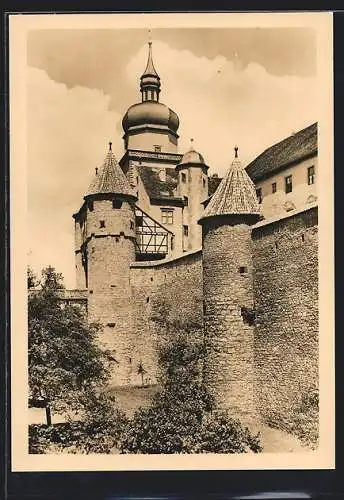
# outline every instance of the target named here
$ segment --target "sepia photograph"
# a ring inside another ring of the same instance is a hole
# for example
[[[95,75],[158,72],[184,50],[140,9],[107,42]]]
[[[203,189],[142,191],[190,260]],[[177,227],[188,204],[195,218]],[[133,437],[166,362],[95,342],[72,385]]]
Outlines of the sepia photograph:
[[[12,370],[12,458],[14,470],[102,470],[200,468],[334,468],[333,178],[332,71],[332,16],[328,13],[242,14],[121,14],[34,15],[10,16],[10,122]]]

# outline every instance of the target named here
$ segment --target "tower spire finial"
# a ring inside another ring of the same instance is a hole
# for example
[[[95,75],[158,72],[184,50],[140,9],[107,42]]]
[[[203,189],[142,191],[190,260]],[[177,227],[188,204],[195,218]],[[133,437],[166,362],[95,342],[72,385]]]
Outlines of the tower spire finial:
[[[235,157],[236,158],[238,158],[238,149],[239,149],[237,145],[234,147]]]
[[[112,151],[112,141],[109,141],[109,151]]]
[[[193,147],[194,140],[192,137],[190,140],[190,146],[191,150],[195,149]]]
[[[141,77],[140,89],[142,96],[142,101],[159,101],[160,85],[160,78],[154,66],[152,52],[151,30],[149,30],[148,53],[148,57],[146,67],[144,72]]]
[[[151,29],[149,29],[148,32],[148,44],[151,48],[152,42]]]

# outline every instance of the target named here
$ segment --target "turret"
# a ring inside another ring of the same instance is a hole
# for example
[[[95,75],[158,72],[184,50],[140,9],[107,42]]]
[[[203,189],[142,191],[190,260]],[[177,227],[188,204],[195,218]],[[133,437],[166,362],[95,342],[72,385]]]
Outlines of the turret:
[[[183,156],[181,161],[176,167],[178,174],[178,195],[184,198],[183,221],[183,250],[186,251],[196,250],[202,247],[202,229],[197,223],[203,212],[203,207],[202,202],[208,197],[208,168],[202,155],[193,148],[193,139],[191,139],[191,147]]]
[[[112,146],[109,142],[110,148],[101,168],[96,170],[94,178],[84,198],[84,203],[80,211],[74,215],[76,228],[80,245],[76,250],[78,280],[81,281],[82,271],[84,272],[84,281],[88,291],[88,311],[89,321],[100,322],[104,327],[103,339],[111,350],[116,361],[115,372],[115,383],[126,384],[130,382],[132,350],[131,340],[133,328],[133,314],[131,304],[131,291],[129,277],[131,263],[135,261],[135,211],[134,206],[136,198],[135,194],[132,190],[112,151]]]
[[[152,54],[152,42],[149,42],[148,58],[145,70],[140,78],[140,82],[141,102],[131,105],[123,117],[122,124],[124,132],[123,138],[124,142],[125,150],[137,150],[173,153],[177,153],[179,119],[176,113],[167,106],[159,101],[161,86],[160,78],[154,66]]]
[[[226,175],[221,182],[206,208],[199,222],[202,226],[203,238],[204,328],[206,355],[204,367],[204,382],[213,393],[220,408],[229,409],[233,416],[244,418],[254,416],[253,359],[254,310],[253,293],[253,271],[251,241],[251,225],[259,220],[259,206],[254,185],[242,167],[238,157],[238,149],[235,147],[235,157]]]

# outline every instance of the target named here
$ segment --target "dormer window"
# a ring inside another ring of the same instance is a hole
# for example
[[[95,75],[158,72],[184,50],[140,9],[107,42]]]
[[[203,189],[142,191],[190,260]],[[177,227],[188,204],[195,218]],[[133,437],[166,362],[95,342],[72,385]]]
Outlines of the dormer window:
[[[154,150],[156,153],[160,153],[161,151],[161,145],[154,145]]]

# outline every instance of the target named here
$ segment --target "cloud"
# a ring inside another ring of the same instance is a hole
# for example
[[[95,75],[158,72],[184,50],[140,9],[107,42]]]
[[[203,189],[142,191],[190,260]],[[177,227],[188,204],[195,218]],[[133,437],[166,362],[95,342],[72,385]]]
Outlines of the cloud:
[[[180,139],[179,144],[181,153],[189,147],[191,137],[195,139],[195,145],[204,155],[212,171],[222,174],[227,170],[232,158],[234,145],[238,144],[242,160],[245,165],[252,160],[266,148],[316,120],[317,114],[316,77],[276,76],[270,74],[258,63],[250,63],[244,66],[240,60],[232,61],[220,56],[210,59],[196,56],[188,50],[176,50],[159,41],[154,41],[153,46],[153,56],[155,65],[162,82],[161,100],[179,114],[181,124],[179,129]],[[144,47],[130,60],[126,69],[128,79],[132,85],[137,85],[137,75],[142,74],[147,55],[147,47]]]
[[[38,272],[44,266],[52,264],[65,275],[67,286],[74,286],[74,244],[72,215],[81,205],[82,199],[94,173],[94,168],[100,165],[107,152],[107,142],[112,139],[114,150],[121,156],[121,138],[115,131],[121,117],[116,111],[108,109],[110,97],[101,91],[82,87],[75,87],[68,89],[65,85],[51,80],[44,70],[28,67],[27,119],[28,143],[28,196],[30,239],[29,245],[31,263]]]

